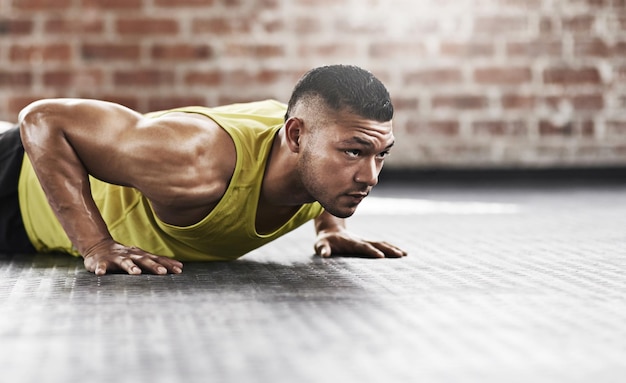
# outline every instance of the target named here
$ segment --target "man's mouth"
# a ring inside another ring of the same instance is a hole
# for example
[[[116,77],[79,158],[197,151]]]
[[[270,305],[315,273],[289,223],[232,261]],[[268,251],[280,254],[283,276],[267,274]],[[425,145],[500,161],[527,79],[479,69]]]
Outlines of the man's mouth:
[[[354,201],[358,203],[362,201],[369,193],[365,192],[358,192],[356,193],[348,193],[347,196],[351,197]]]

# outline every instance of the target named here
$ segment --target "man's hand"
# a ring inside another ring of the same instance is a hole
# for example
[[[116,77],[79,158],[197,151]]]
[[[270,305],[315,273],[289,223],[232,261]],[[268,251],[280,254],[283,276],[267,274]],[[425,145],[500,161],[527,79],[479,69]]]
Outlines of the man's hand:
[[[85,267],[88,271],[93,272],[97,275],[103,275],[108,272],[117,271],[124,271],[130,274],[136,275],[140,274],[144,271],[154,274],[162,275],[169,273],[178,274],[182,272],[183,263],[166,257],[154,255],[135,247],[128,247],[120,244],[112,240],[106,240],[93,247],[83,254]]]
[[[397,247],[386,242],[367,241],[350,233],[343,228],[338,230],[324,230],[319,232],[314,247],[317,255],[324,257],[329,257],[333,254],[356,255],[360,255],[375,258],[397,258],[406,256],[407,252]]]

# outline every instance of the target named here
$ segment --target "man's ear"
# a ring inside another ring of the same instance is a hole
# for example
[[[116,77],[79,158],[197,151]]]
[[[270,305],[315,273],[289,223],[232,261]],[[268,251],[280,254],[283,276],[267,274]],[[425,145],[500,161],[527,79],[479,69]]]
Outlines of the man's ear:
[[[289,148],[292,152],[297,153],[300,151],[300,137],[303,130],[304,124],[300,118],[292,117],[286,121],[284,125],[286,141]]]

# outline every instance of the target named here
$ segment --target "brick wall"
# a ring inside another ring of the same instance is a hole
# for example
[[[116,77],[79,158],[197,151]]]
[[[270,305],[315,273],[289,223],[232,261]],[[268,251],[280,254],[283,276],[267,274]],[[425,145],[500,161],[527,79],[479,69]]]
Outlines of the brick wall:
[[[86,97],[112,100],[142,111],[192,104],[212,105],[271,97],[286,101],[296,79],[310,67],[331,63],[354,63],[375,72],[389,87],[396,105],[395,129],[399,144],[389,161],[390,167],[522,167],[626,165],[626,33],[626,0],[106,0],[0,0],[0,119],[15,120],[18,111],[32,100],[47,97]]]

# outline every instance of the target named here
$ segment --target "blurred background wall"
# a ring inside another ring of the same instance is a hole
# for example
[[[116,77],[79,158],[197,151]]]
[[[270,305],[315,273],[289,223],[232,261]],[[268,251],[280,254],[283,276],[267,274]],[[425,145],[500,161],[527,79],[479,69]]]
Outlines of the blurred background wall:
[[[0,119],[15,121],[19,110],[33,100],[50,97],[85,97],[112,100],[143,112],[190,104],[212,105],[273,97],[286,102],[296,80],[310,67],[342,62],[359,65],[375,73],[389,88],[396,107],[395,130],[399,142],[387,165],[397,169],[493,168],[626,167],[626,0],[108,0],[0,0]]]

